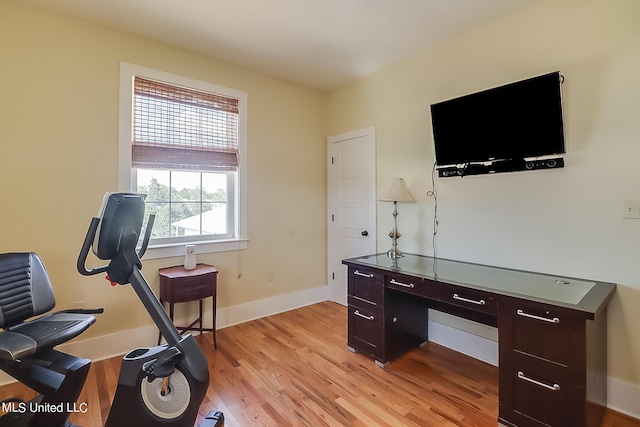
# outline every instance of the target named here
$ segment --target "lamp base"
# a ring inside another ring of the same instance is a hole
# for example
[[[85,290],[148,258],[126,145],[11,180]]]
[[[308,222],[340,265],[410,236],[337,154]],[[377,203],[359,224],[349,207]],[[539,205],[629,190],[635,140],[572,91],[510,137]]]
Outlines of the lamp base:
[[[398,202],[394,201],[394,210],[392,214],[393,218],[393,227],[389,235],[392,240],[392,248],[387,252],[387,256],[391,259],[394,260],[398,258],[404,257],[404,254],[398,249],[397,245],[397,241],[401,235],[398,230],[397,225],[397,203]]]
[[[387,252],[387,256],[391,259],[395,259],[399,258],[404,257],[404,255],[401,251],[396,248],[393,248],[388,251]]]

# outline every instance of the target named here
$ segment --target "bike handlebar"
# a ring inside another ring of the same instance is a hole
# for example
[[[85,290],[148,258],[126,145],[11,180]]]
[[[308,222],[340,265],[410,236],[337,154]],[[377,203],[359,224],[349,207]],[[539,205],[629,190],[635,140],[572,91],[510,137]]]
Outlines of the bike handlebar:
[[[86,269],[86,261],[100,223],[101,219],[95,216],[91,221],[77,260],[77,269],[80,274],[87,276],[95,275],[106,272],[109,268],[109,265],[99,267],[91,269]],[[141,248],[138,252],[138,257],[142,258],[147,249],[152,230],[153,224],[155,219],[155,215],[151,214],[149,215]]]

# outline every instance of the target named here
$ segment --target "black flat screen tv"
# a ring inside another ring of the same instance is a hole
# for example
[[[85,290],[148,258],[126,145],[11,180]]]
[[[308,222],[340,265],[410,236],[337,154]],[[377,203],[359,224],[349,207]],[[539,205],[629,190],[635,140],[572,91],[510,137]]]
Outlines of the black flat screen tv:
[[[565,153],[565,147],[561,89],[562,77],[558,71],[430,105],[435,149],[436,166],[461,165],[505,160],[520,161],[524,159]]]

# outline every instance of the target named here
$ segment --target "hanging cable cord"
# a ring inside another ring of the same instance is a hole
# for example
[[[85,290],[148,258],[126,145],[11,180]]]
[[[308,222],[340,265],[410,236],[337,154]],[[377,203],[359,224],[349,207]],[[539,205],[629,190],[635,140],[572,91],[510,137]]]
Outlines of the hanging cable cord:
[[[427,191],[427,196],[434,198],[434,208],[433,223],[432,246],[434,263],[433,263],[434,274],[436,270],[437,254],[437,243],[436,241],[439,223],[438,212],[438,199],[437,195],[436,174],[437,174],[436,163],[434,162],[431,175],[432,187],[431,191]]]

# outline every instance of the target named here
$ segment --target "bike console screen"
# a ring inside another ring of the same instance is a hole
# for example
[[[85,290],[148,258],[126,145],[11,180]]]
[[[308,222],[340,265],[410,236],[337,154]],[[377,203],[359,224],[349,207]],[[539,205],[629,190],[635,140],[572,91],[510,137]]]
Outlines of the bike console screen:
[[[113,259],[121,248],[123,241],[123,237],[127,234],[133,232],[139,239],[142,228],[145,209],[145,204],[144,202],[146,195],[133,193],[106,193],[98,216],[100,220],[99,226],[92,246],[94,254],[100,259],[105,260],[109,260]]]

